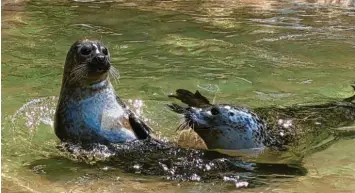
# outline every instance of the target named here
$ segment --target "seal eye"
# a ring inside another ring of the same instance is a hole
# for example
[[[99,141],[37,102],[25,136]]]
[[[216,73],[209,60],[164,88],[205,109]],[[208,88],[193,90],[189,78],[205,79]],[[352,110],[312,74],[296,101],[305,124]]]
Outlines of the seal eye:
[[[210,108],[212,109],[210,110],[212,115],[216,115],[219,114],[219,109],[215,107],[213,107],[214,108]]]
[[[86,46],[84,46],[80,49],[80,53],[83,55],[89,55],[91,52],[92,51],[90,47]]]
[[[104,55],[108,55],[108,51],[107,48],[103,47],[105,48],[102,48],[102,52]]]

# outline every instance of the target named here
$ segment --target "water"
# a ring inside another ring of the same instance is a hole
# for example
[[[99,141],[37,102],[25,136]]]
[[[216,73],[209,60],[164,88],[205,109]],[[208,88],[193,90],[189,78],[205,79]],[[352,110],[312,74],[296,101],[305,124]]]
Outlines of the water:
[[[109,47],[115,67],[119,69],[121,76],[119,84],[115,86],[121,97],[127,101],[136,99],[143,101],[143,115],[158,133],[171,139],[177,135],[175,130],[180,118],[165,108],[165,104],[172,101],[165,96],[178,88],[198,89],[217,102],[242,104],[254,107],[273,105],[286,105],[327,101],[352,95],[350,83],[354,82],[355,20],[355,8],[349,5],[354,1],[345,1],[341,4],[320,2],[310,3],[304,1],[118,1],[35,1],[3,7],[2,27],[2,190],[12,192],[162,192],[216,192],[220,191],[271,192],[354,192],[355,156],[353,152],[354,139],[343,139],[325,150],[308,156],[303,161],[308,171],[307,175],[280,180],[276,178],[266,185],[257,188],[237,190],[232,182],[215,182],[211,183],[168,181],[158,177],[127,173],[118,168],[72,161],[56,148],[58,142],[51,127],[51,118],[60,87],[64,60],[70,45],[79,38],[90,37],[102,40]],[[26,108],[19,109],[29,101],[33,101]]]

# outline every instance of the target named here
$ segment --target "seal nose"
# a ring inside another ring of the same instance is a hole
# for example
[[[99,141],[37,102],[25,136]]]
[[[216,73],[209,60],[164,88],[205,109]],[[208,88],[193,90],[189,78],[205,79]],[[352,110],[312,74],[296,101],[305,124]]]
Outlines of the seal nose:
[[[95,70],[99,72],[106,72],[110,67],[110,63],[106,56],[104,55],[98,54],[100,55],[96,55],[93,60],[91,64],[94,71]]]
[[[101,55],[97,55],[99,56],[96,56],[96,60],[100,63],[101,63],[101,64],[105,62],[105,56]]]

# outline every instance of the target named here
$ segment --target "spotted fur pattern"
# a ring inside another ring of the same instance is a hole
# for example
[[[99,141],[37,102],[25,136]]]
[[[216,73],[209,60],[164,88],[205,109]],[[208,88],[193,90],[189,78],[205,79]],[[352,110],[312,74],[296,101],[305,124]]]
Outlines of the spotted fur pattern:
[[[267,147],[273,149],[285,151],[302,152],[315,148],[326,139],[334,138],[324,145],[332,144],[340,135],[348,135],[350,134],[333,128],[353,126],[355,122],[355,95],[340,101],[336,101],[317,105],[298,105],[287,107],[268,107],[256,108],[251,111],[246,108],[233,105],[221,104],[211,104],[206,97],[202,96],[199,92],[193,93],[184,89],[178,89],[175,94],[170,94],[169,97],[176,98],[189,106],[183,107],[174,103],[169,105],[170,109],[174,112],[185,115],[185,121],[180,128],[187,128],[186,126],[193,128],[210,149],[239,149],[260,148]]]
[[[186,115],[187,120],[193,128],[205,142],[209,149],[239,149],[260,148],[264,147],[265,133],[266,125],[256,114],[245,108],[241,107],[226,105],[215,105],[207,108],[199,108],[191,107]]]

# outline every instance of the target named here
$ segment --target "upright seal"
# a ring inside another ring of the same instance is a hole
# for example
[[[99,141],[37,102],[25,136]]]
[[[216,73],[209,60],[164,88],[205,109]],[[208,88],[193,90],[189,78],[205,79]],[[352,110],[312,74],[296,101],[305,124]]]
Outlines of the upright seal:
[[[127,107],[116,94],[110,82],[109,75],[118,76],[118,72],[111,64],[110,55],[108,49],[100,42],[96,40],[88,40],[87,39],[77,41],[73,44],[68,52],[65,63],[60,96],[55,115],[55,132],[58,138],[62,141],[76,143],[100,143],[104,144],[111,143],[120,143],[133,140],[149,138],[152,130],[131,111]]]

